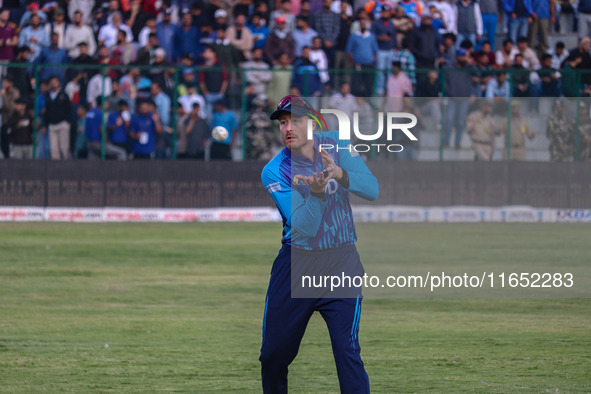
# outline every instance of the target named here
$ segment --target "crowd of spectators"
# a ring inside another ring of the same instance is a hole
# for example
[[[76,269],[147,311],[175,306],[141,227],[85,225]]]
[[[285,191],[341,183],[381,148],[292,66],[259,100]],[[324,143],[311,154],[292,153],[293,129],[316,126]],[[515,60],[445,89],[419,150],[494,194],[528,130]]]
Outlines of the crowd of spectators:
[[[4,0],[0,15],[0,48],[2,116],[1,151],[5,157],[32,157],[32,129],[38,128],[36,157],[58,159],[108,156],[114,158],[170,158],[175,151],[179,157],[201,159],[209,152],[212,159],[230,159],[240,122],[247,124],[247,150],[249,159],[265,158],[276,139],[261,115],[288,93],[306,96],[362,97],[379,96],[398,98],[410,96],[485,97],[492,99],[514,97],[572,97],[590,94],[591,74],[578,75],[575,71],[591,69],[589,26],[591,19],[591,0],[580,0],[574,8],[569,0],[460,0],[456,1],[382,0],[110,0],[70,0],[46,1]],[[444,143],[451,145],[451,133],[455,129],[455,147],[459,145],[469,109],[462,100],[451,100],[443,115],[431,104],[435,116],[444,117]],[[578,30],[579,46],[567,49],[561,41],[550,49],[547,32],[571,33]],[[210,129],[221,124],[231,132],[226,142],[211,141]],[[248,117],[239,121],[233,110],[244,94],[248,99]],[[495,52],[498,25],[506,29],[506,38]],[[440,84],[441,69],[449,70]]]

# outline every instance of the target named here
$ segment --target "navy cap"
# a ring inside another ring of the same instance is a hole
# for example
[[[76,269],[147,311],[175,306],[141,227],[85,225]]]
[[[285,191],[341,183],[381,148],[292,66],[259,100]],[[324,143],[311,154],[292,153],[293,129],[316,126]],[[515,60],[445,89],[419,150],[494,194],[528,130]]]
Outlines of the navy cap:
[[[277,120],[282,113],[286,112],[300,117],[303,116],[308,116],[315,112],[303,99],[298,96],[285,96],[279,103],[276,110],[272,113],[270,119],[273,120]]]

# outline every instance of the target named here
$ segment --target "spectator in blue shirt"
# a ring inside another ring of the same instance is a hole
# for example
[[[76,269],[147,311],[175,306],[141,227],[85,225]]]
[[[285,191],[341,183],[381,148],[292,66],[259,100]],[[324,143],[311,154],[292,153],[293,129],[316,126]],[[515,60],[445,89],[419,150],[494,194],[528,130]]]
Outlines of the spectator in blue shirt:
[[[175,40],[179,33],[179,27],[175,24],[171,22],[171,15],[172,11],[170,8],[163,11],[163,20],[156,25],[156,34],[160,45],[170,57],[173,57],[175,53]]]
[[[100,147],[102,140],[101,134],[102,120],[101,112],[100,107],[95,107],[87,111],[85,117],[85,132],[86,140],[88,144],[93,143],[98,143],[98,156],[100,156]],[[97,98],[97,102],[100,101],[100,97]],[[90,148],[89,150],[91,153],[92,151]]]
[[[496,98],[501,98],[505,101],[510,95],[510,86],[507,80],[507,76],[505,72],[496,74],[495,78],[491,79],[488,83],[486,87],[485,93],[485,97],[492,101]]]
[[[82,103],[77,106],[76,111],[77,118],[76,121],[76,132],[74,153],[74,157],[78,159],[87,158],[88,156],[86,139],[85,130],[86,119],[86,115],[88,111],[88,106],[86,103]]]
[[[131,121],[131,115],[129,109],[129,105],[126,100],[120,99],[117,103],[117,111],[111,112],[109,115],[107,122],[107,129],[109,133],[109,140],[115,145],[127,151],[129,150],[128,132]]]
[[[48,81],[42,80],[39,85],[39,89],[40,93],[36,98],[37,106],[37,112],[34,117],[40,126],[39,131],[38,145],[37,146],[36,157],[40,159],[50,159],[50,144],[48,131],[45,126],[45,108],[46,104],[45,97],[45,93],[49,90],[49,86]]]
[[[378,46],[376,38],[369,30],[368,20],[360,20],[360,31],[350,35],[346,47],[346,51],[350,61],[355,67],[356,71],[353,75],[353,95],[359,97],[368,97],[373,95],[374,85],[374,70],[378,52]]]
[[[303,47],[312,45],[312,41],[318,34],[314,29],[310,28],[307,18],[299,16],[296,20],[297,28],[291,33],[294,40],[295,46],[295,56],[301,56]]]
[[[304,96],[311,97],[316,97],[321,95],[323,86],[322,84],[317,66],[310,59],[310,47],[304,46],[302,49],[302,55],[294,62],[293,67],[292,86],[297,88],[300,93]]]
[[[103,118],[101,110],[102,106],[102,98],[98,97],[96,100],[96,105],[93,109],[86,111],[85,122],[85,133],[88,155],[89,159],[97,159],[101,157],[103,145],[102,132]],[[112,144],[107,140],[104,141],[105,154],[107,158],[111,157],[115,157],[119,160],[126,160],[127,154],[125,150]],[[86,108],[87,108],[87,104],[81,104]]]
[[[170,55],[171,56],[170,61],[177,61],[187,54],[189,54],[196,58],[201,54],[202,50],[200,43],[201,37],[201,33],[197,27],[193,26],[193,22],[191,12],[185,12],[182,16],[182,25],[177,31],[175,42],[175,53]]]
[[[164,93],[161,85],[157,82],[152,82],[151,87],[151,95],[156,107],[162,126],[166,128],[170,126],[170,115],[171,101],[169,97]]]
[[[532,16],[533,11],[532,6],[532,0],[502,0],[503,10],[510,15],[509,28],[509,38],[516,43],[518,38],[527,36],[529,24],[533,21]]]
[[[157,113],[158,113],[160,120],[165,132],[158,135],[156,139],[156,158],[167,158],[171,156],[173,142],[170,124],[170,116],[171,100],[163,91],[162,86],[157,82],[152,82],[151,87],[151,97],[155,104]]]
[[[59,37],[57,33],[51,33],[51,45],[42,49],[40,54],[37,59],[37,63],[42,64],[48,64],[63,65],[68,62],[67,51],[58,47]],[[65,73],[65,68],[59,66],[57,67],[44,67],[41,71],[41,79],[47,80],[52,77],[55,76],[59,78],[63,85]]]
[[[266,44],[266,39],[270,32],[267,26],[262,23],[263,18],[261,14],[255,13],[252,18],[252,23],[247,26],[251,31],[253,36],[254,48],[260,48],[264,49]]]
[[[132,118],[130,128],[130,137],[132,140],[132,145],[131,149],[134,159],[151,159],[154,155],[155,151],[156,135],[162,133],[163,129],[158,115],[155,109],[154,103],[144,99],[139,106],[139,113]]]
[[[224,100],[222,99],[217,101],[214,106],[212,127],[223,126],[228,132],[228,137],[223,141],[219,142],[214,140],[211,145],[210,156],[211,160],[231,160],[231,150],[235,136],[236,136],[238,125],[236,117],[233,112],[227,109]]]
[[[351,62],[356,66],[369,66],[373,68],[376,62],[378,50],[379,50],[376,38],[368,29],[368,22],[365,20],[360,20],[360,31],[353,34],[349,37],[346,48],[346,52],[349,54]]]
[[[33,15],[30,20],[30,25],[22,29],[20,33],[18,45],[22,47],[26,45],[31,51],[29,57],[29,62],[34,62],[40,54],[43,48],[49,45],[49,37],[45,29],[40,26],[40,20],[38,15]]]

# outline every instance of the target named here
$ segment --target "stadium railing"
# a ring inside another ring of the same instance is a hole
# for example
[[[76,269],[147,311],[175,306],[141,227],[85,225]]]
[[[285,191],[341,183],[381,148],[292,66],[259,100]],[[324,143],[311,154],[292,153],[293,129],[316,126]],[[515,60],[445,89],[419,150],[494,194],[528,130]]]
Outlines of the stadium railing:
[[[512,130],[510,109],[514,101],[525,102],[523,113],[535,126],[537,136],[545,135],[545,126],[556,97],[539,97],[539,79],[530,77],[531,93],[517,97],[514,88],[516,78],[525,73],[531,75],[536,71],[511,69],[482,71],[476,70],[446,69],[430,70],[421,69],[411,70],[402,70],[413,75],[417,81],[426,79],[429,72],[437,71],[439,88],[437,97],[432,98],[440,101],[441,115],[440,125],[429,124],[430,131],[425,134],[426,139],[432,141],[429,147],[420,146],[419,160],[474,160],[474,155],[465,143],[458,153],[453,149],[446,147],[444,135],[446,110],[450,101],[458,99],[449,97],[445,80],[452,74],[468,72],[475,77],[483,73],[493,76],[500,73],[506,74],[510,89],[510,94],[506,101],[504,113],[497,113],[497,118],[507,123],[506,136],[506,159],[511,160],[512,156],[510,143]],[[149,73],[158,70],[167,71],[171,76],[174,85],[171,96],[171,111],[170,132],[172,141],[168,158],[177,159],[177,113],[179,93],[177,88],[181,82],[182,74],[187,67],[181,66],[98,65],[28,64],[10,63],[3,66],[6,74],[10,75],[12,69],[26,69],[33,83],[32,100],[31,104],[36,121],[40,116],[37,97],[42,94],[39,81],[48,69],[52,71],[59,70],[58,75],[62,75],[62,89],[69,80],[66,76],[71,75],[78,69],[102,75],[102,114],[106,112],[105,83],[107,74],[113,72],[123,75],[130,69],[139,69],[141,73]],[[243,160],[247,158],[246,127],[245,119],[250,108],[253,96],[249,94],[249,84],[246,77],[247,71],[260,71],[259,69],[231,68],[216,68],[190,67],[197,73],[204,71],[227,71],[230,76],[230,85],[226,94],[227,106],[238,115],[241,144],[239,158]],[[581,133],[581,112],[576,108],[583,108],[588,112],[590,102],[588,97],[582,97],[584,82],[590,78],[591,71],[574,70],[576,95],[566,99],[570,116],[575,122],[574,150],[572,160],[577,161],[582,160],[581,152],[586,146]],[[319,70],[327,73],[330,82],[323,85],[323,90],[318,96],[327,97],[338,91],[337,81],[349,81],[358,71],[353,69]],[[527,147],[527,160],[538,161],[549,161],[548,141],[543,138],[533,147]],[[304,80],[301,91],[296,92],[303,96],[310,95],[312,73],[303,70]],[[388,74],[390,70],[374,70],[360,71],[373,74],[374,85],[369,90],[373,98],[378,97],[376,81],[378,74],[383,72]],[[34,121],[33,154],[36,158],[39,133],[39,123]],[[106,159],[106,122],[102,121],[102,145],[101,158]],[[271,97],[287,95],[292,92],[267,92],[267,96]],[[270,69],[272,73],[292,73],[292,69],[284,70]],[[494,160],[502,159],[497,145],[497,152]],[[371,155],[370,159],[380,159],[380,155]],[[484,99],[471,97],[470,102]],[[145,92],[140,92],[137,96],[149,95]]]

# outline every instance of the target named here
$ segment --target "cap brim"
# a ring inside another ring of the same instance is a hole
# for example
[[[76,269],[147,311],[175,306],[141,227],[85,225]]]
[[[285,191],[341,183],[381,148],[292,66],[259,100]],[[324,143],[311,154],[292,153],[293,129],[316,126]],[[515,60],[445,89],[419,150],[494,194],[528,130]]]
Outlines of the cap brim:
[[[287,109],[278,109],[271,114],[270,119],[273,120],[278,120],[280,116],[282,113],[286,113],[294,115],[299,117],[308,116],[310,115],[310,110],[307,108],[300,106],[292,106],[291,108]]]
[[[281,114],[284,113],[290,113],[290,111],[282,110],[284,109],[280,110],[278,109],[273,112],[270,117],[271,120],[278,120]]]

